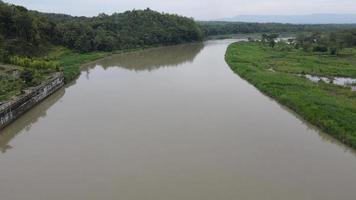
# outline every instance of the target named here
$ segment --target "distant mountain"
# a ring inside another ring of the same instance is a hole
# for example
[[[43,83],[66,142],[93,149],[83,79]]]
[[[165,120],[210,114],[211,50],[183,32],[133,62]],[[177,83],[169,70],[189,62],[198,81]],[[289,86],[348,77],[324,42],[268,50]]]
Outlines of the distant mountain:
[[[218,21],[241,22],[247,22],[268,23],[273,23],[271,22],[279,23],[302,24],[356,24],[356,14],[312,14],[310,15],[241,15],[234,17],[230,18],[220,19]]]

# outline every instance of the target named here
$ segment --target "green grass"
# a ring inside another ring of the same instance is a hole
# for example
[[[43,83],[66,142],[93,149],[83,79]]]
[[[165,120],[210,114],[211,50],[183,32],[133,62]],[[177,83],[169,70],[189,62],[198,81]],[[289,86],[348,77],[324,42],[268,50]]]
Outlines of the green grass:
[[[356,93],[347,88],[325,83],[315,83],[310,81],[303,77],[294,75],[302,73],[324,76],[333,76],[356,77],[356,69],[355,60],[356,54],[352,53],[346,56],[337,57],[324,54],[309,53],[294,49],[283,50],[279,47],[273,49],[261,43],[242,42],[230,45],[226,54],[226,60],[232,70],[251,83],[261,91],[267,95],[275,99],[282,104],[290,108],[308,121],[349,146],[356,148]],[[356,52],[353,48],[344,51]],[[274,68],[274,72],[267,69]]]

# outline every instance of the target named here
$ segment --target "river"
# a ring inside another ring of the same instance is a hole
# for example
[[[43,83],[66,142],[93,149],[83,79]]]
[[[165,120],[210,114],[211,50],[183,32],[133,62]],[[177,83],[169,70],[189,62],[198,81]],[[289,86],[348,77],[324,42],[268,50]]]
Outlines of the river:
[[[228,200],[244,199],[283,200],[352,200],[356,198],[356,153],[303,121],[290,111],[264,95],[247,82],[232,72],[224,60],[225,49],[234,40],[222,40],[151,49],[109,57],[89,64],[75,83],[57,92],[2,131],[0,135],[0,200],[112,200],[116,199],[133,200]]]

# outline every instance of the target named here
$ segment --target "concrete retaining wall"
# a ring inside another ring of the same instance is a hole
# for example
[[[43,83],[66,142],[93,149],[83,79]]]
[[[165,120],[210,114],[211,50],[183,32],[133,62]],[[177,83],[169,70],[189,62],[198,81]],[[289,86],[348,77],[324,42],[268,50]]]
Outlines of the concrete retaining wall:
[[[0,105],[0,130],[2,129],[13,121],[27,111],[47,97],[56,91],[64,85],[64,78],[62,73],[58,73],[54,75],[49,80],[39,86],[28,90],[22,95]]]

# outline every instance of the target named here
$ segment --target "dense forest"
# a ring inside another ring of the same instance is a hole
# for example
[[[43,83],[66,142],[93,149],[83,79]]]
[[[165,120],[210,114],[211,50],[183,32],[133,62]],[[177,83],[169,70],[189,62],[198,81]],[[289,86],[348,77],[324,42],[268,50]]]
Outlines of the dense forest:
[[[5,3],[0,1],[0,57],[4,62],[10,55],[31,56],[42,54],[49,46],[58,45],[83,52],[94,51],[109,51],[119,49],[126,49],[157,45],[168,45],[202,40],[204,35],[199,25],[196,24],[193,19],[169,14],[163,14],[149,9],[128,11],[123,13],[115,13],[112,15],[101,14],[95,17],[73,17],[68,15],[56,14],[47,14],[28,10],[24,7]]]
[[[232,22],[216,22],[213,21],[209,22],[199,22],[204,31],[206,35],[211,36],[217,35],[236,34],[259,33],[285,33],[292,32],[290,33],[311,32],[325,32],[341,30],[345,30],[349,29],[356,28],[356,24],[334,24],[312,25],[306,25],[308,24],[302,25],[291,24],[269,23],[254,23]]]

